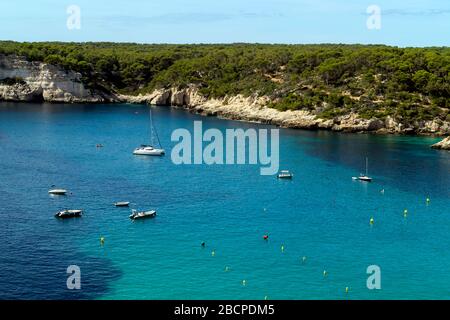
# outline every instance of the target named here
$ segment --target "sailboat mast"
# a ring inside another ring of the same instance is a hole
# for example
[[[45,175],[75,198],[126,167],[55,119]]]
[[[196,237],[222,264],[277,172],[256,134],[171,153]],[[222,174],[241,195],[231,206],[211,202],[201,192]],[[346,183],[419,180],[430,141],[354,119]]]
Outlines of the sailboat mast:
[[[162,148],[162,146],[156,129],[154,128],[152,115],[151,108],[150,106],[150,128],[151,140],[151,144],[154,148],[156,146],[155,141],[155,135],[158,143],[158,145],[157,146],[161,148]]]
[[[368,157],[366,157],[366,176],[368,176]]]
[[[154,141],[153,128],[152,115],[151,106],[150,109],[150,113],[149,111],[150,121],[150,139],[151,137],[150,141],[152,146],[154,146]]]

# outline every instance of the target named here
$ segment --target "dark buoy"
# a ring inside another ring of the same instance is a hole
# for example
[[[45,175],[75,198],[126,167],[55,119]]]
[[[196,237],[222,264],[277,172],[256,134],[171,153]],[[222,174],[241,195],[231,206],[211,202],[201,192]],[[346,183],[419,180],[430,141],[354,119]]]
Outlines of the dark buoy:
[[[205,247],[206,245],[205,241],[204,243],[203,241],[201,244],[202,247]]]

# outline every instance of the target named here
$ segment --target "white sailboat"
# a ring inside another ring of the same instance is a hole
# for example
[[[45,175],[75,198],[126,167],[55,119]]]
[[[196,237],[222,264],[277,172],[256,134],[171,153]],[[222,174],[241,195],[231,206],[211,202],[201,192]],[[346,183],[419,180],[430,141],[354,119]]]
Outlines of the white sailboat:
[[[372,178],[368,176],[368,159],[366,156],[366,170],[365,174],[360,174],[360,176],[358,177],[353,177],[354,180],[364,181],[367,182],[371,182],[372,180]]]
[[[149,145],[142,145],[134,150],[133,154],[135,155],[156,156],[161,156],[165,154],[165,150],[161,147],[161,144],[157,133],[156,130],[153,125],[151,107],[150,108],[150,134],[151,144]],[[157,142],[159,147],[155,147],[155,137],[156,135]]]

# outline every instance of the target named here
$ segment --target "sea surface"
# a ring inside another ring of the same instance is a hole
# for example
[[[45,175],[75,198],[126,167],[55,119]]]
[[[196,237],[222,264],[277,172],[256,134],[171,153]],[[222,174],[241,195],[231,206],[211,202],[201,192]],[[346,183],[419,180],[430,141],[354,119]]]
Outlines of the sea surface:
[[[204,128],[216,128],[222,131],[231,128],[274,128],[269,126],[204,117],[165,107],[153,107],[153,120],[167,154],[163,157],[138,157],[132,155],[132,149],[149,140],[149,106],[124,104],[110,105],[0,103],[0,299],[431,299],[450,299],[450,153],[428,148],[437,138],[405,136],[384,136],[280,129],[280,169],[290,169],[295,175],[293,181],[279,180],[274,176],[261,176],[259,165],[174,165],[169,154],[175,143],[170,140],[172,131],[178,128],[192,129],[194,120],[202,120]],[[130,208],[113,207],[115,201],[131,201],[131,208],[158,211],[156,219],[132,222],[129,218]],[[66,285],[68,265],[78,265],[81,271],[81,290],[69,290]],[[367,289],[367,266],[378,265],[381,271],[381,290]],[[60,221],[53,216],[55,212],[64,208],[85,209],[83,218]],[[365,170],[365,157],[369,158],[369,174],[375,179],[371,184],[353,181],[352,177]],[[49,196],[47,192],[53,186],[65,188],[71,193],[61,197]]]

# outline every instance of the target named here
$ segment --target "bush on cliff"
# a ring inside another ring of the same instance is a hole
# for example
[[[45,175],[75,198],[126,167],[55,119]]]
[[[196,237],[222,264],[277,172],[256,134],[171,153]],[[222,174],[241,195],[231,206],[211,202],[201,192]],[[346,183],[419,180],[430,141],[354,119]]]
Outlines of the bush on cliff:
[[[197,85],[203,94],[210,97],[220,97],[237,94],[250,95],[254,94],[267,95],[272,98],[271,107],[283,110],[307,109],[326,117],[349,112],[357,112],[365,117],[392,115],[405,118],[427,119],[431,117],[446,118],[450,103],[450,48],[401,48],[385,46],[345,45],[273,45],[251,44],[183,45],[156,45],[109,43],[21,43],[5,41],[0,43],[0,54],[12,54],[23,56],[32,61],[42,61],[82,73],[82,81],[89,87],[129,94],[146,93],[156,88],[177,86],[182,87],[193,84]]]

